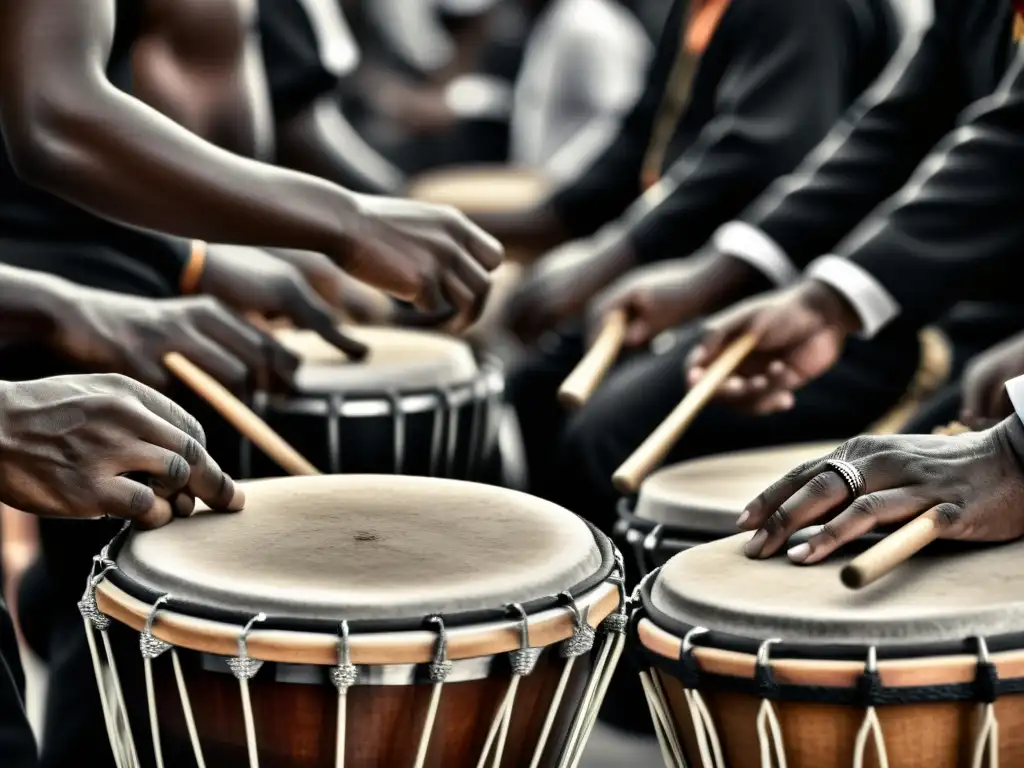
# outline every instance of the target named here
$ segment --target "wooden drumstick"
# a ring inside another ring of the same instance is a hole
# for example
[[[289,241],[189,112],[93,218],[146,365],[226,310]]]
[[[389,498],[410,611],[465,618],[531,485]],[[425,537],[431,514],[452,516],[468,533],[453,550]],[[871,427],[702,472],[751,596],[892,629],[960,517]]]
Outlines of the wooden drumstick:
[[[173,352],[164,356],[164,363],[169,370],[212,406],[243,435],[291,475],[317,475],[321,473],[247,406],[220,383],[181,354]]]
[[[646,476],[657,467],[700,411],[757,345],[759,339],[756,335],[748,334],[741,337],[727,347],[707,369],[706,373],[659,426],[618,469],[613,476],[613,485],[623,494],[635,493]]]
[[[858,556],[842,569],[840,576],[843,583],[851,589],[859,589],[874,582],[891,571],[939,537],[940,529],[936,510],[934,507],[889,535]]]
[[[575,368],[565,380],[558,391],[559,403],[568,408],[579,408],[587,402],[619,355],[624,340],[627,323],[627,316],[624,310],[613,310],[606,318],[599,334],[590,348]]]

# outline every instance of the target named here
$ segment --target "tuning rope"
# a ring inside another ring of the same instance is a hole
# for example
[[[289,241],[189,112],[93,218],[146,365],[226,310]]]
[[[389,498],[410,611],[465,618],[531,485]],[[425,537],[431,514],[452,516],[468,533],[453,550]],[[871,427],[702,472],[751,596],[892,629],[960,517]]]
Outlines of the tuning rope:
[[[760,705],[756,721],[762,768],[773,768],[773,764],[779,768],[787,768],[782,730],[774,706],[769,699],[765,697]],[[780,640],[767,640],[760,646],[757,657],[758,668],[768,670],[770,646]],[[775,759],[774,764],[772,758],[773,752]]]
[[[561,644],[560,655],[566,660],[544,722],[540,737],[534,751],[529,768],[537,768],[544,753],[558,711],[577,658],[590,652],[595,641],[595,631],[589,624],[589,606],[581,613],[573,597],[567,593],[562,593],[561,597],[567,601],[567,608],[571,613],[574,626],[573,635]]]
[[[702,768],[726,768],[719,737],[713,720],[702,695],[698,689],[684,689],[684,695],[696,737]],[[709,632],[705,627],[695,627],[688,632],[683,640],[681,653],[684,657],[692,653],[694,637]]]
[[[259,768],[259,758],[251,700],[249,685],[249,681],[259,672],[263,665],[263,661],[250,658],[248,652],[248,638],[252,631],[255,624],[266,621],[265,613],[260,613],[251,619],[244,627],[238,639],[238,656],[227,660],[228,667],[239,683],[241,701],[242,705],[247,748],[250,768]]]
[[[434,661],[428,666],[428,674],[433,686],[430,703],[421,735],[414,768],[423,768],[425,761],[444,683],[451,672],[452,664],[447,658],[447,638],[443,620],[440,616],[432,616],[429,621],[438,625],[438,635]]]
[[[987,768],[999,768],[999,735],[998,720],[996,719],[994,701],[989,701],[981,706],[979,731],[975,745],[972,762],[972,768],[985,768],[987,759]],[[983,637],[977,637],[979,665],[989,665],[990,659],[987,644]]]
[[[865,763],[868,739],[868,735],[872,736],[879,768],[888,768],[888,759],[884,736],[875,705],[869,705],[866,711],[864,720],[856,736],[853,768],[863,768]],[[875,647],[870,647],[865,672],[870,675],[875,675],[877,671],[877,653]]]

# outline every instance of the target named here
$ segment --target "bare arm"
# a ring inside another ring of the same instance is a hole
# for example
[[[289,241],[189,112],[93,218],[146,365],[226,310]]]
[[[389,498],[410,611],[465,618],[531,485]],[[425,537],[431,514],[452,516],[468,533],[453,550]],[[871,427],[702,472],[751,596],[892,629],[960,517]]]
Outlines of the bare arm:
[[[26,180],[99,215],[127,224],[208,240],[317,250],[344,260],[356,213],[356,199],[343,189],[321,180],[240,158],[202,140],[113,86],[104,72],[114,36],[114,0],[9,0],[0,14],[0,123],[13,164]]]

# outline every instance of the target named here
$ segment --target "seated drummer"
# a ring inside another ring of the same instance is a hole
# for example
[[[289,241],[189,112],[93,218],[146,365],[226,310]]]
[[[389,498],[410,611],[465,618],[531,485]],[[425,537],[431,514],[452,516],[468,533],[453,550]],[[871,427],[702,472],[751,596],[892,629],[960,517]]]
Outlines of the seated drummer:
[[[822,524],[822,530],[786,552],[792,562],[808,566],[822,561],[839,548],[881,526],[899,526],[932,509],[940,528],[939,538],[978,542],[1004,542],[1024,537],[1024,424],[1024,376],[1008,380],[999,395],[1009,403],[1012,414],[984,431],[951,436],[931,435],[904,435],[853,438],[830,455],[797,467],[762,493],[747,506],[739,522],[741,529],[755,532],[745,549],[751,558],[768,558],[778,553],[797,530]],[[855,470],[850,485],[824,462],[831,458],[847,462]]]
[[[884,66],[895,44],[896,27],[886,2],[764,2],[760,0],[691,3],[692,17],[682,1],[674,3],[649,74],[646,91],[611,147],[582,176],[533,211],[478,218],[483,225],[511,245],[520,240],[551,244],[570,236],[580,238],[542,258],[512,301],[512,328],[529,342],[558,326],[560,333],[543,338],[520,368],[511,372],[507,391],[520,416],[533,492],[549,497],[553,491],[557,425],[563,421],[554,392],[578,360],[583,347],[579,316],[590,298],[607,283],[635,265],[690,252],[708,238],[716,227],[738,213],[776,177],[793,169]]]
[[[870,314],[882,309],[880,322],[865,316],[867,338],[844,334],[845,346],[824,330],[813,338],[816,354],[827,341],[830,356],[795,400],[787,391],[757,400],[753,414],[720,403],[704,408],[667,459],[668,463],[700,455],[786,443],[846,437],[868,428],[903,397],[918,365],[917,330],[967,296],[984,273],[979,269],[965,281],[951,280],[945,293],[939,288],[956,259],[993,253],[1013,242],[1018,198],[1014,172],[1019,141],[999,123],[1015,108],[1016,67],[998,84],[1011,59],[1012,11],[1008,0],[991,0],[987,3],[967,2],[936,17],[909,40],[889,70],[851,113],[855,120],[839,124],[798,174],[780,179],[765,200],[754,207],[797,265],[813,260],[804,243],[840,254],[861,253],[871,260],[871,272],[893,290],[906,311],[897,319],[888,300],[859,298],[868,279],[836,256],[820,259],[798,295],[812,308],[831,284]],[[630,316],[627,344],[643,351],[656,335],[675,328],[662,345],[638,353],[611,374],[581,412],[572,417],[553,463],[558,482],[556,500],[606,526],[613,525],[618,497],[610,476],[685,395],[688,386],[679,372],[701,337],[699,326],[676,327],[763,289],[773,272],[761,248],[751,247],[738,259],[730,248],[639,270],[594,302],[595,328],[602,314],[619,306]],[[792,314],[793,302],[758,327],[774,338],[778,327],[796,327],[803,315]],[[948,136],[929,157],[938,123],[947,131],[970,99],[986,95],[961,117],[969,124]],[[834,242],[903,184],[907,185],[836,250]],[[754,377],[754,387],[767,387],[767,377]]]

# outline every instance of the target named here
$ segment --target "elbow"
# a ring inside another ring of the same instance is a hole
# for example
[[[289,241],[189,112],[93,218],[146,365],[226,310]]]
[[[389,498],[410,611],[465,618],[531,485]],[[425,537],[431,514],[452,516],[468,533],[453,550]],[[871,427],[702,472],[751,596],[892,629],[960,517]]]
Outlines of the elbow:
[[[75,105],[66,104],[58,106],[51,103],[37,103],[22,112],[20,124],[16,130],[6,132],[5,136],[10,160],[14,171],[24,182],[58,195],[66,185],[72,183],[76,169],[82,167],[82,158],[87,155],[83,143],[90,132],[83,119],[86,113],[78,110]]]

